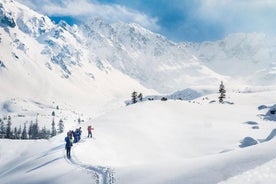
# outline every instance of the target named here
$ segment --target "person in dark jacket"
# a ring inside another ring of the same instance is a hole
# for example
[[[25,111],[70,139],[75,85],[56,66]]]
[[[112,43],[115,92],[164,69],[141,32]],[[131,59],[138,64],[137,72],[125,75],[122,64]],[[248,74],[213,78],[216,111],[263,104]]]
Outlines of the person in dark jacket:
[[[65,142],[66,142],[65,146],[67,158],[70,159],[71,157],[71,148],[73,145],[73,139],[72,134],[68,132],[67,135],[67,137],[65,137]]]

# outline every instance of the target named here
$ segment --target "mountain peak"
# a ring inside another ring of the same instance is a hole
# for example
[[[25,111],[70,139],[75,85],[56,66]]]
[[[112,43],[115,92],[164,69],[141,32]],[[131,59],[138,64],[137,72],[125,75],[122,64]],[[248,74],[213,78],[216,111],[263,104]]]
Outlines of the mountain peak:
[[[10,12],[6,12],[4,8],[2,3],[0,3],[0,24],[2,24],[2,26],[7,26],[13,28],[16,26],[15,22]]]
[[[19,3],[15,1],[9,0],[5,0],[1,5],[0,16],[2,16],[1,21],[2,22],[3,20],[12,27],[15,27],[15,23],[21,31],[30,35],[31,36],[38,37],[47,32],[53,27],[53,24],[50,19],[46,16],[40,14],[32,10],[26,6]]]

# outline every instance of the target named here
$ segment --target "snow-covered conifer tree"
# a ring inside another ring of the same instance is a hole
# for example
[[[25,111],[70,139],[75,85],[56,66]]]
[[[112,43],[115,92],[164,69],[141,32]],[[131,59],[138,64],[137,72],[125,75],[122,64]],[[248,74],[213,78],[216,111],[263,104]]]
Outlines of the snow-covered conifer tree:
[[[4,122],[0,117],[0,138],[4,138],[5,136],[5,127]]]
[[[141,93],[139,93],[138,97],[139,101],[142,101],[143,99],[143,94]]]
[[[14,127],[14,129],[12,139],[18,139],[18,131],[17,127]]]
[[[29,137],[29,139],[33,139],[33,121],[31,121],[29,127],[28,133]]]
[[[12,135],[12,131],[11,126],[12,122],[11,124],[11,118],[9,115],[7,120],[8,122],[7,121],[6,132],[6,138],[10,139]]]
[[[35,139],[39,139],[39,129],[38,122],[34,123],[33,125],[32,138]]]
[[[22,129],[20,124],[19,130],[18,128],[17,134],[16,137],[17,135],[16,139],[21,139]]]
[[[137,101],[137,92],[135,90],[133,93],[132,91],[131,97],[133,98],[131,99],[133,104],[135,104]]]
[[[52,125],[51,137],[55,136],[57,133],[55,126],[55,122],[53,118],[52,122],[51,126]]]
[[[226,91],[222,80],[219,88],[220,97],[219,95],[218,99],[219,97],[219,102],[222,103],[224,98],[227,96],[225,95]]]
[[[24,123],[24,125],[23,130],[21,135],[21,139],[27,139],[28,137],[27,136],[27,132],[26,123]]]
[[[58,133],[62,133],[64,130],[64,125],[62,119],[60,119],[58,126]]]

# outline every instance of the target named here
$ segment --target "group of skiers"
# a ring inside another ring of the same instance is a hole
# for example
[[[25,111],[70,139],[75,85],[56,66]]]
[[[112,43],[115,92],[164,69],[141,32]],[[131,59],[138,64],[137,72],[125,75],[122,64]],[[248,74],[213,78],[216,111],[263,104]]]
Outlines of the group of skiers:
[[[73,143],[78,143],[76,142],[80,141],[81,137],[81,133],[82,133],[81,127],[80,127],[75,130],[76,131],[70,130],[71,131],[67,132],[67,136],[65,138],[65,142],[66,142],[65,146],[67,158],[71,159],[71,148],[73,145]],[[92,139],[92,130],[94,130],[90,124],[87,129],[88,131],[88,137],[91,137]]]

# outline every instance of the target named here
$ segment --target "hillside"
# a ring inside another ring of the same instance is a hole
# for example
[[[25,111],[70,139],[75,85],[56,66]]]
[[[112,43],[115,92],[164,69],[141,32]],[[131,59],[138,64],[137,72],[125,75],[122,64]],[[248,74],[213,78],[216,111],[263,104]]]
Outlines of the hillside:
[[[117,23],[109,24],[98,18],[92,18],[84,24],[71,26],[62,21],[56,25],[46,16],[38,14],[27,7],[14,1],[6,0],[1,3],[1,41],[0,46],[3,53],[0,58],[1,64],[1,81],[6,95],[11,91],[17,91],[29,93],[40,83],[47,87],[35,92],[35,94],[40,94],[46,90],[52,98],[54,92],[58,97],[62,93],[55,84],[62,84],[67,91],[73,91],[78,94],[77,90],[93,92],[96,96],[101,95],[107,86],[114,86],[109,90],[126,95],[134,90],[143,89],[141,85],[162,93],[170,93],[188,88],[203,89],[210,87],[213,89],[223,80],[233,87],[237,84],[274,85],[275,73],[274,39],[268,36],[259,34],[235,34],[216,42],[190,43],[175,43],[136,24]],[[10,86],[10,81],[15,81],[16,77],[22,80],[18,90],[13,90],[13,86]],[[23,83],[30,83],[32,87],[28,88],[24,87]],[[126,89],[124,84],[133,84]],[[57,81],[54,85],[51,81]],[[122,88],[128,92],[122,92]],[[83,94],[82,96],[91,96]]]
[[[272,106],[271,101],[266,96],[274,96],[276,92],[259,92],[257,93],[235,93],[229,94],[227,100],[233,102],[234,105],[213,103],[208,102],[217,99],[215,95],[207,96],[207,98],[194,100],[196,103],[180,101],[166,101],[146,102],[121,108],[105,114],[87,122],[82,123],[78,126],[85,127],[90,124],[96,129],[93,133],[94,139],[86,138],[86,132],[84,128],[82,142],[73,145],[73,159],[67,163],[64,159],[64,151],[63,134],[48,141],[35,141],[23,144],[29,144],[20,148],[17,154],[7,154],[10,149],[2,149],[10,144],[15,150],[21,141],[1,140],[1,153],[6,156],[1,158],[1,164],[2,172],[0,172],[1,181],[5,183],[15,183],[24,178],[24,183],[35,183],[39,182],[54,183],[59,183],[73,181],[73,183],[87,183],[87,179],[93,183],[130,183],[179,183],[217,183],[263,164],[275,158],[275,140],[260,141],[266,139],[275,127],[275,122],[263,120],[261,114],[265,115],[268,109],[257,110],[260,105]],[[257,145],[243,148],[239,147],[246,136],[257,140]],[[35,147],[38,145],[43,145],[39,152]],[[67,175],[73,172],[73,179]],[[17,164],[12,164],[15,159]],[[252,127],[258,125],[258,129]],[[249,123],[256,122],[256,124]]]
[[[0,47],[1,53],[0,58],[1,64],[0,73],[1,93],[5,101],[15,97],[23,99],[28,99],[50,104],[54,101],[63,104],[87,106],[93,107],[94,106],[99,106],[118,98],[126,99],[133,90],[138,90],[145,93],[154,93],[154,90],[148,90],[136,81],[111,66],[106,62],[99,62],[88,56],[89,51],[83,42],[84,38],[75,27],[71,27],[64,22],[56,25],[51,22],[49,18],[39,14],[16,2],[8,0],[1,4],[1,8]],[[15,22],[12,26],[8,22]]]
[[[235,34],[229,35],[224,39],[213,42],[205,42],[197,44],[192,49],[195,54],[206,66],[220,74],[230,76],[236,79],[242,80],[244,84],[245,83],[253,85],[272,85],[276,83],[275,68],[275,64],[276,54],[275,56],[276,41],[275,37],[259,33],[239,33]]]

